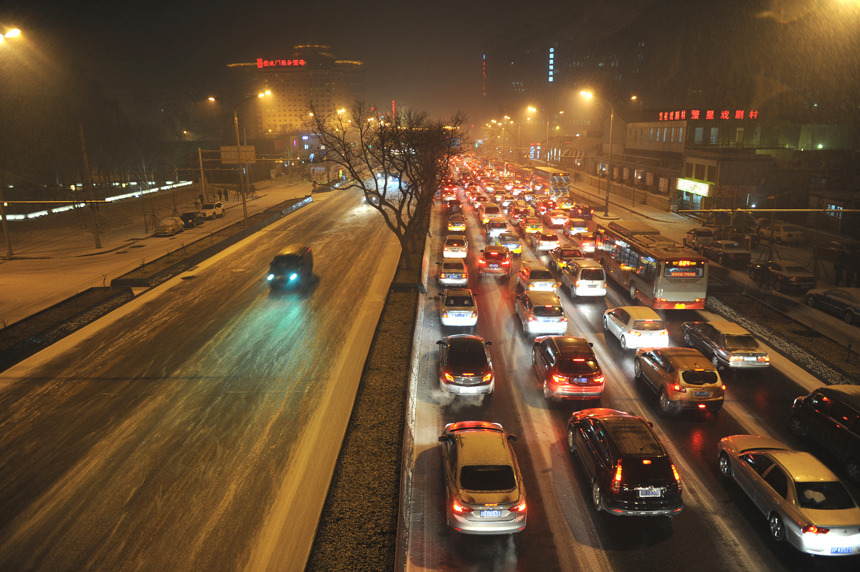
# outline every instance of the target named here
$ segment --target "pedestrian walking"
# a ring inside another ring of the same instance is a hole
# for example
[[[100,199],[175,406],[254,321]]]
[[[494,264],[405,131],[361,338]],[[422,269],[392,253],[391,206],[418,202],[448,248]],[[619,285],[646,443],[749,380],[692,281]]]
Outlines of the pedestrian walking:
[[[222,194],[223,194],[221,189],[218,189],[217,193],[219,201],[223,200],[222,199]]]
[[[841,251],[833,263],[834,275],[834,285],[837,286],[840,284],[847,260],[847,254],[845,251]],[[848,278],[850,287],[850,275]]]
[[[224,202],[229,201],[229,192],[227,188],[225,188],[223,192],[224,192]]]

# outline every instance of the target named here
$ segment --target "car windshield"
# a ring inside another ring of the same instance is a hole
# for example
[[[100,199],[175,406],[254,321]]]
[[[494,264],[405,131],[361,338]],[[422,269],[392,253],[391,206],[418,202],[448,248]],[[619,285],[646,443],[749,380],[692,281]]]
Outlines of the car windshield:
[[[748,334],[743,335],[726,335],[726,344],[725,342],[726,349],[733,350],[756,350],[760,347],[754,337]]]
[[[662,455],[663,451],[660,443],[642,420],[633,418],[617,418],[604,420],[622,456],[633,455]]]
[[[535,316],[542,317],[559,317],[564,315],[562,308],[559,306],[550,305],[552,306],[535,306],[533,312]]]
[[[842,510],[852,508],[856,506],[850,495],[841,482],[796,482],[795,485],[798,499],[802,508],[820,510]]]
[[[297,266],[301,261],[301,257],[297,255],[279,255],[281,256],[276,256],[272,262],[272,266],[289,267],[293,266]]]
[[[740,249],[742,248],[740,244],[735,242],[727,242],[722,245],[724,249]]]
[[[465,340],[451,340],[449,349],[447,365],[453,368],[470,368],[479,369],[487,366],[487,356],[481,339],[467,339]]]
[[[533,270],[530,275],[530,281],[541,280],[554,280],[554,278],[550,271],[546,270]]]
[[[588,280],[599,281],[605,279],[603,270],[598,268],[592,269],[583,269],[580,276],[582,280]]]
[[[717,383],[718,379],[716,372],[712,371],[685,371],[681,374],[684,382],[688,384],[699,385],[712,384]]]
[[[566,359],[561,359],[558,366],[559,372],[563,374],[585,374],[596,373],[600,371],[599,367],[593,356],[583,356],[581,357]]]
[[[518,242],[519,240],[517,236],[518,235],[508,234],[501,234],[499,240],[502,242],[507,243],[511,243]]]
[[[804,267],[798,266],[788,266],[783,270],[787,273],[792,274],[804,274],[806,273],[806,269]]]
[[[663,330],[664,326],[662,320],[635,320],[633,324],[633,329],[643,331],[654,331]]]
[[[469,307],[474,306],[474,302],[472,298],[468,296],[451,296],[445,299],[445,307]]]
[[[801,228],[796,226],[783,226],[783,231],[786,232],[795,232],[799,233],[803,231]]]
[[[462,467],[460,477],[460,484],[463,489],[474,491],[512,491],[516,486],[516,481],[514,472],[511,466],[503,465],[471,465]]]
[[[215,208],[215,205],[213,204],[205,204],[201,207],[204,209],[211,209]]]

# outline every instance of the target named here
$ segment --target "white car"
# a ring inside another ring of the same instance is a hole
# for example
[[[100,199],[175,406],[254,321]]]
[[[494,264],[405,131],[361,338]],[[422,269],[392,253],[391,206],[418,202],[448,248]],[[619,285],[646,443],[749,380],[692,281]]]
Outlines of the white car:
[[[545,335],[566,335],[568,322],[558,296],[552,292],[532,291],[525,291],[516,298],[515,311],[521,322],[524,335],[529,338],[533,338]]]
[[[560,241],[557,235],[551,232],[537,232],[530,235],[533,248],[537,251],[549,251],[559,247],[560,245]]]
[[[605,330],[619,339],[621,347],[625,350],[645,347],[668,348],[669,340],[668,332],[661,318],[653,309],[640,306],[625,306],[604,311],[603,326]]]
[[[443,258],[466,258],[468,250],[468,242],[463,236],[449,236],[446,240],[443,247]]]
[[[213,220],[218,217],[224,217],[225,211],[221,202],[211,203],[203,204],[200,213],[207,219],[211,219]]]
[[[472,292],[468,289],[445,289],[441,296],[441,322],[443,326],[450,327],[472,327],[477,325],[478,317],[478,309]]]

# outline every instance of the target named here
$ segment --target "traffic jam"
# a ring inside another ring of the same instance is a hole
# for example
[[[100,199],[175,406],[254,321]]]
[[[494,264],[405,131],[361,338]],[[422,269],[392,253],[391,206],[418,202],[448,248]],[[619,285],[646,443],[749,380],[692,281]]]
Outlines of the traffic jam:
[[[594,209],[509,174],[482,167],[478,160],[460,160],[434,201],[426,324],[436,319],[440,335],[424,366],[427,401],[433,401],[438,439],[426,479],[439,478],[444,490],[425,493],[425,528],[434,526],[427,514],[439,510],[441,522],[454,535],[513,535],[521,544],[519,554],[538,550],[539,541],[519,540],[526,528],[537,527],[546,535],[558,534],[546,497],[559,496],[557,475],[553,480],[521,466],[524,454],[535,467],[552,452],[528,450],[522,432],[545,417],[551,427],[546,444],[552,451],[555,434],[566,454],[565,467],[543,470],[576,475],[571,486],[591,513],[614,517],[651,517],[669,528],[685,510],[685,497],[710,498],[715,494],[674,459],[681,447],[662,428],[668,426],[684,434],[700,435],[699,425],[710,426],[727,421],[719,414],[734,392],[769,378],[774,357],[765,345],[741,326],[704,311],[707,294],[709,258],[638,220],[595,220]],[[718,478],[747,519],[743,528],[757,531],[765,543],[817,556],[860,556],[860,512],[855,497],[859,480],[860,388],[853,386],[822,387],[772,415],[798,440],[783,442],[766,435],[728,434],[698,445]],[[799,445],[817,442],[832,456],[822,460]],[[613,398],[607,406],[606,394],[622,386],[637,399]],[[837,447],[827,433],[834,417],[842,423]],[[740,543],[741,533],[720,525],[717,535]],[[540,514],[533,514],[532,494],[538,488],[543,499]],[[599,569],[583,555],[565,556],[557,546],[559,560],[574,559]],[[747,562],[768,565],[761,554],[749,554]],[[668,536],[688,534],[677,527]],[[566,525],[577,538],[577,525]]]

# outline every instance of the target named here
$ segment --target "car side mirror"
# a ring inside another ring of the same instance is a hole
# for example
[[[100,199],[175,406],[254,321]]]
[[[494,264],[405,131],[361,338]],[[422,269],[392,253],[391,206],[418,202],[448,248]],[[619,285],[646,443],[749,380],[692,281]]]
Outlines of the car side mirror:
[[[436,263],[437,265],[441,265],[442,263],[438,261]]]
[[[653,423],[649,421],[646,421],[646,422],[649,426],[649,427],[653,428]]]
[[[444,345],[444,341],[440,340],[439,340],[435,343],[438,345]]]
[[[518,437],[514,434],[508,434],[507,438],[508,438],[509,441],[513,442],[517,441]]]
[[[484,341],[485,345],[492,346],[493,344],[493,342],[491,341]]]
[[[447,442],[447,437],[444,435],[440,436],[439,435],[438,441],[441,442]]]
[[[588,342],[589,347],[593,347],[593,343],[592,342]]]

